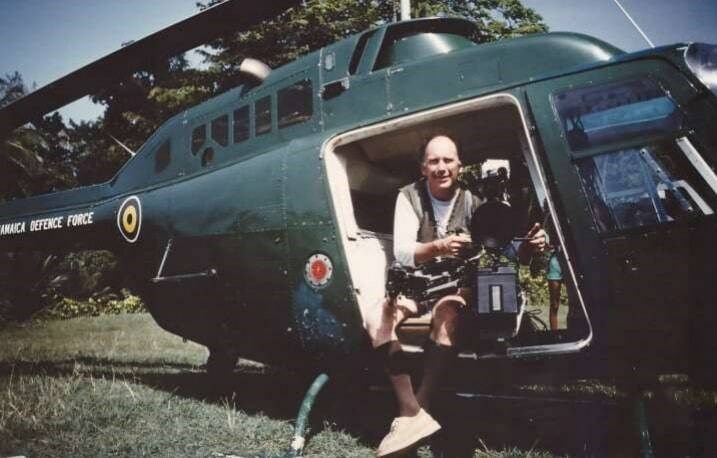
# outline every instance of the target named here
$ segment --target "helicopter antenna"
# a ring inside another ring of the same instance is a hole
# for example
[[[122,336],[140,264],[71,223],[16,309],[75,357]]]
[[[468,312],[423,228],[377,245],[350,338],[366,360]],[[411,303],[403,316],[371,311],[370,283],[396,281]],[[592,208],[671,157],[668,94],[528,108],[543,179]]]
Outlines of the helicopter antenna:
[[[136,153],[111,134],[108,134],[117,144],[130,154],[133,158],[136,154]]]
[[[655,48],[655,46],[652,42],[628,13],[618,0],[614,0],[615,3],[620,9],[627,18],[633,25],[645,40],[646,40],[650,47]]]
[[[410,0],[400,0],[400,11],[401,21],[406,21],[411,19],[410,6],[411,8]]]

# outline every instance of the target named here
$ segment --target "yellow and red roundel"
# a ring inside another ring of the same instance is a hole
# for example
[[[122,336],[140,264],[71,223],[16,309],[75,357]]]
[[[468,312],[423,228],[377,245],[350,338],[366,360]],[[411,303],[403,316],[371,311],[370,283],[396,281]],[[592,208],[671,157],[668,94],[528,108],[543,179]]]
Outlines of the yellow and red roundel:
[[[310,286],[314,288],[320,288],[326,286],[332,277],[333,271],[333,266],[329,257],[320,253],[318,253],[313,255],[309,258],[305,267],[305,277]]]
[[[122,235],[128,242],[133,243],[137,241],[140,232],[142,220],[141,202],[137,196],[131,196],[124,200],[117,214],[117,223],[119,230]]]

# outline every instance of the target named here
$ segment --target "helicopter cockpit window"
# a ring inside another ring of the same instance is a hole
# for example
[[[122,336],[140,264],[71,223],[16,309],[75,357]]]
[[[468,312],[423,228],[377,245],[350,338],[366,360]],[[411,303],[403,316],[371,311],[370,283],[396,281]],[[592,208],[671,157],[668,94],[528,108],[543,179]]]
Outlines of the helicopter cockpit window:
[[[375,31],[371,31],[363,34],[360,38],[352,55],[349,67],[349,73],[352,75],[356,74],[358,69],[359,63],[364,52],[369,38],[375,34]]]
[[[248,139],[250,135],[249,105],[247,105],[235,110],[233,115],[234,119],[234,143],[239,143]]]
[[[194,155],[196,155],[205,143],[206,137],[206,125],[200,125],[193,130],[192,137],[192,141],[191,150]]]
[[[554,102],[560,117],[562,126],[571,149],[577,151],[622,140],[627,136],[656,134],[679,130],[683,122],[683,116],[674,103],[668,96],[653,80],[642,79],[620,82],[563,91],[554,96]]]
[[[211,121],[211,132],[212,138],[215,142],[221,146],[228,146],[228,115],[223,115]]]
[[[313,113],[313,93],[311,80],[305,79],[295,83],[278,91],[278,97],[277,102],[278,108],[278,121],[279,129],[293,124],[304,122],[310,119]]]
[[[690,165],[673,140],[668,140],[637,147],[622,149],[581,159],[577,163],[582,183],[588,197],[591,213],[600,232],[604,232],[650,226],[712,214],[717,205],[714,192],[706,184]]]
[[[272,128],[271,121],[271,99],[270,95],[256,101],[255,110],[255,114],[256,118],[255,123],[256,135],[261,135],[270,132]]]
[[[169,139],[161,145],[155,153],[155,173],[160,173],[166,169],[169,165],[171,161],[171,145]]]

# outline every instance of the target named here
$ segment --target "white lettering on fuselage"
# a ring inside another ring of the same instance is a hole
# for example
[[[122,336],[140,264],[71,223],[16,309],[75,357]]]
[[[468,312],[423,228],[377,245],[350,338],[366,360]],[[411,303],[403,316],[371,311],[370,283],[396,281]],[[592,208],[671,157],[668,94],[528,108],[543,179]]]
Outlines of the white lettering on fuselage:
[[[52,218],[44,218],[35,220],[31,220],[29,227],[30,232],[50,230],[60,229],[63,227],[62,223],[63,217],[54,217]]]
[[[16,222],[14,223],[8,223],[0,225],[0,236],[20,234],[25,233],[25,222]]]
[[[90,225],[94,224],[93,216],[95,212],[83,212],[68,215],[46,218],[40,218],[32,220],[28,222],[24,221],[4,223],[0,224],[0,237],[21,234],[28,232],[36,232],[78,227]]]
[[[93,224],[93,216],[94,212],[89,212],[85,213],[81,213],[68,215],[66,219],[66,226],[68,227],[81,226]]]

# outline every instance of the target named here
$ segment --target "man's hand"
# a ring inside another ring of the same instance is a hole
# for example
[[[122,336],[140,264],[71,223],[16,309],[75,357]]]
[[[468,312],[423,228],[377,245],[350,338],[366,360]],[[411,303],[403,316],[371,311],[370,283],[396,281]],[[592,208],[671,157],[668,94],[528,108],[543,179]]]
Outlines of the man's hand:
[[[518,256],[520,264],[528,264],[535,253],[543,253],[548,248],[547,239],[547,234],[542,228],[540,223],[535,223],[533,227],[528,232],[525,237],[525,241],[520,246],[518,250]]]
[[[538,253],[544,252],[547,247],[547,234],[542,228],[540,223],[535,223],[534,225],[526,235],[525,237],[529,245],[530,249],[533,254]]]
[[[461,234],[453,234],[441,239],[434,241],[433,243],[435,247],[436,256],[460,256],[471,247],[471,238],[469,234],[463,233]]]
[[[417,244],[414,255],[414,260],[416,265],[429,261],[440,256],[459,256],[469,250],[472,245],[470,234],[453,234],[441,239],[435,240],[431,242],[421,243]]]

